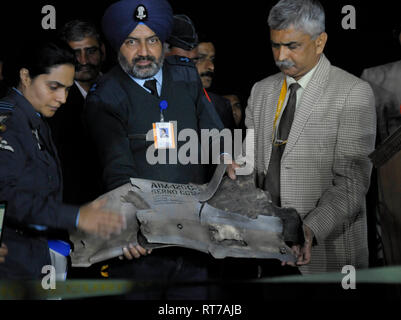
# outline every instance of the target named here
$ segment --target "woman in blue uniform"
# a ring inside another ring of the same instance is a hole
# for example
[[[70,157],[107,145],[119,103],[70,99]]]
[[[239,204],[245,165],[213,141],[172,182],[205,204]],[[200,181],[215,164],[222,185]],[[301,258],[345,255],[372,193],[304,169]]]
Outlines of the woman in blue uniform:
[[[123,224],[122,218],[104,208],[106,199],[97,200],[81,207],[62,204],[62,176],[58,156],[45,118],[52,117],[60,106],[66,101],[69,89],[73,84],[75,69],[74,56],[64,43],[49,42],[41,44],[37,44],[22,52],[22,57],[18,60],[10,77],[12,88],[9,95],[0,101],[0,202],[7,202],[8,206],[3,229],[3,242],[7,245],[8,253],[4,263],[0,264],[0,279],[43,278],[42,267],[51,264],[48,243],[49,237],[60,234],[59,229],[72,230],[78,228],[84,231],[107,237],[114,232],[119,232]]]

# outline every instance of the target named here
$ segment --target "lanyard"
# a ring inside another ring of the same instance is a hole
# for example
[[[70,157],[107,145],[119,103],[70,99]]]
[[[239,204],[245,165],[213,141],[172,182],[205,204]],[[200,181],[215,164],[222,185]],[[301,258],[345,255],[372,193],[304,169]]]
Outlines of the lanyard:
[[[168,104],[166,100],[162,100],[159,104],[160,112],[160,122],[164,122],[164,119],[163,110],[166,110],[168,108]]]
[[[281,90],[279,98],[277,105],[276,113],[275,114],[273,127],[272,138],[272,142],[274,142],[276,127],[279,116],[283,107],[283,106],[287,92],[287,85],[286,78],[284,78],[284,81]]]

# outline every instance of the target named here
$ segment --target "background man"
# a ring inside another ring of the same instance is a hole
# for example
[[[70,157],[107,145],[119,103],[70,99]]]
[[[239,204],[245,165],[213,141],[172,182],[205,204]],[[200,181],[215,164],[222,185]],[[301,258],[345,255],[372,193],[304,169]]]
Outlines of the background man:
[[[215,62],[215,48],[213,43],[209,41],[204,40],[198,44],[198,56],[196,62],[197,69],[201,78],[202,84],[205,89],[209,89],[211,87],[213,79],[215,67],[214,60]]]
[[[244,113],[242,105],[238,95],[234,94],[230,94],[228,95],[224,95],[223,97],[229,100],[231,105],[235,124],[237,129],[242,129],[243,117],[243,113]]]
[[[76,67],[75,82],[83,96],[85,97],[90,88],[98,79],[100,77],[102,65],[106,57],[105,47],[97,30],[94,24],[88,21],[82,20],[74,20],[65,24],[60,34],[63,40],[66,41],[75,53],[77,61],[78,62]]]
[[[49,119],[53,137],[60,157],[64,179],[63,199],[67,203],[79,205],[92,200],[101,193],[100,184],[100,170],[95,152],[87,136],[82,117],[86,97],[90,88],[100,78],[102,65],[105,60],[105,47],[94,24],[84,20],[74,20],[65,24],[60,33],[61,38],[74,50],[77,61],[74,84],[71,88],[66,103],[61,107],[53,118]]]
[[[246,127],[255,130],[255,173],[258,179],[258,185],[271,193],[273,201],[278,205],[295,208],[303,219],[305,238],[305,243],[302,248],[293,248],[298,258],[297,264],[302,273],[340,271],[344,265],[352,265],[357,268],[368,267],[368,254],[365,197],[369,184],[371,165],[368,156],[374,149],[376,129],[376,121],[373,94],[369,84],[330,64],[323,52],[327,39],[324,10],[317,0],[281,0],[271,10],[268,19],[273,56],[281,72],[256,83],[253,87],[246,111]],[[234,177],[231,167],[228,175]]]

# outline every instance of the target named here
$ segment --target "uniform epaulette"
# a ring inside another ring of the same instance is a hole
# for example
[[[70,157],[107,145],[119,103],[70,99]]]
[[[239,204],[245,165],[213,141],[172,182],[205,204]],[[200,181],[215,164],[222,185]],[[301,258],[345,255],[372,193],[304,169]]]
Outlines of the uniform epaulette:
[[[0,101],[0,113],[8,112],[6,113],[14,111],[15,107],[14,104],[11,103],[6,101]]]

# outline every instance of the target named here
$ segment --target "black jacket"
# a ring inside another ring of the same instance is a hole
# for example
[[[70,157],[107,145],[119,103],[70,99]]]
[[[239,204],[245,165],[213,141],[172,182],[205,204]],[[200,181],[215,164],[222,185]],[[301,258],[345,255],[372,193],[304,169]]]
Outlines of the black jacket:
[[[57,149],[61,164],[64,181],[63,201],[68,204],[81,205],[93,200],[101,194],[101,173],[99,161],[96,155],[96,151],[89,138],[83,119],[83,112],[85,100],[75,82],[70,91],[66,103],[62,105],[53,117],[47,120],[51,128],[53,138]]]
[[[31,104],[23,96],[14,91],[10,95],[0,101],[0,117],[7,118],[4,122],[6,130],[0,134],[2,145],[0,149],[0,201],[8,201],[8,206],[4,224],[3,242],[8,246],[9,253],[4,264],[0,264],[0,278],[36,278],[43,276],[40,271],[44,265],[50,264],[47,237],[48,233],[37,232],[33,225],[45,226],[49,229],[75,229],[78,207],[62,204],[62,176],[56,150],[46,123],[36,112]]]
[[[148,149],[154,142],[145,140],[145,136],[152,128],[152,124],[160,121],[160,115],[159,102],[165,99],[168,103],[168,107],[164,112],[165,121],[177,121],[178,134],[184,129],[188,128],[195,129],[199,134],[201,129],[223,129],[215,120],[217,115],[212,104],[205,99],[200,79],[193,63],[175,56],[165,58],[163,69],[163,84],[160,98],[153,96],[133,81],[118,65],[101,79],[95,90],[89,93],[85,109],[85,120],[92,138],[97,148],[103,169],[103,180],[106,190],[110,190],[128,182],[130,178],[144,178],[179,183],[206,183],[206,173],[204,165],[199,164],[181,164],[178,160],[175,165],[171,162],[167,151],[167,164],[150,164],[146,156]],[[178,149],[184,145],[184,141],[178,141]],[[200,142],[198,148],[198,155],[200,159]]]
[[[210,92],[208,92],[210,98],[212,103],[213,103],[220,118],[225,128],[230,129],[232,132],[236,127],[233,115],[231,104],[229,100],[217,94]]]

